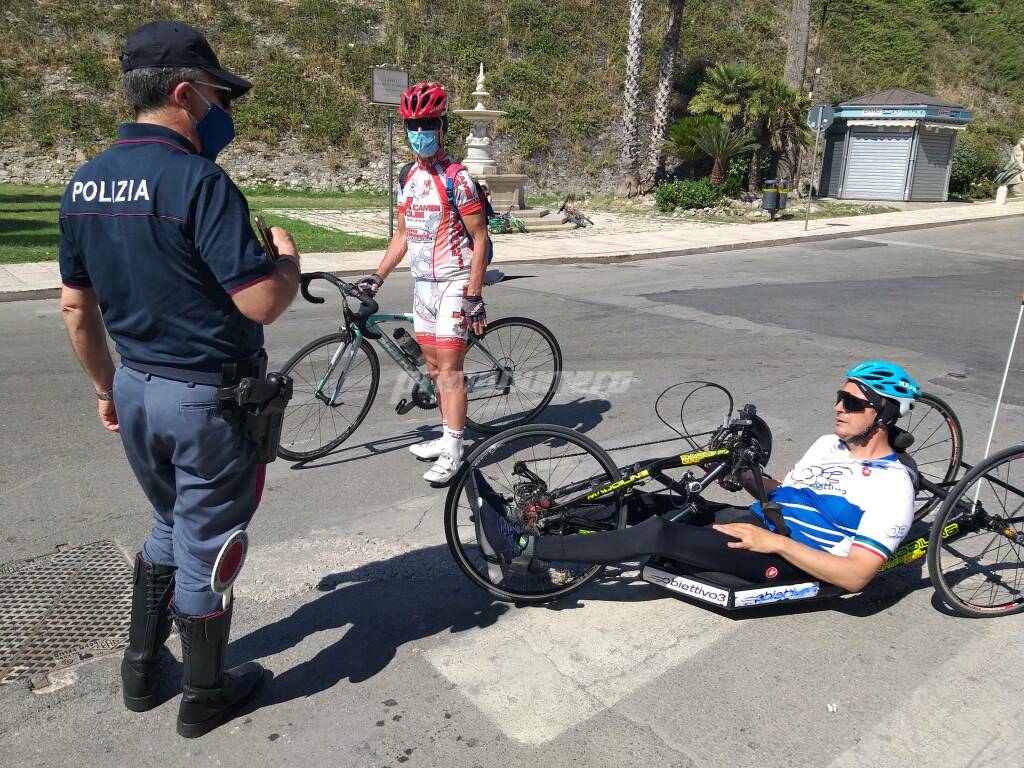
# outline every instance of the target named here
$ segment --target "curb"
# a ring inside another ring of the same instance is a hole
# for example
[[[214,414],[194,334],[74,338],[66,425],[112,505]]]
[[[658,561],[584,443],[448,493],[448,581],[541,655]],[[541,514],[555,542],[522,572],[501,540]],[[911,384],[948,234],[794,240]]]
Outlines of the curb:
[[[1024,210],[989,216],[964,218],[912,224],[895,224],[854,231],[825,232],[751,241],[687,247],[667,250],[626,252],[586,257],[572,256],[531,257],[504,261],[507,265],[524,264],[554,264],[585,263],[606,264],[657,259],[738,250],[756,249],[813,242],[819,242],[862,237],[894,232],[920,230],[1022,217]],[[27,300],[40,300],[60,297],[60,287],[0,292],[0,303]],[[326,270],[336,276],[362,274],[362,270],[341,270]],[[404,264],[396,268],[395,272],[407,272],[410,268]]]

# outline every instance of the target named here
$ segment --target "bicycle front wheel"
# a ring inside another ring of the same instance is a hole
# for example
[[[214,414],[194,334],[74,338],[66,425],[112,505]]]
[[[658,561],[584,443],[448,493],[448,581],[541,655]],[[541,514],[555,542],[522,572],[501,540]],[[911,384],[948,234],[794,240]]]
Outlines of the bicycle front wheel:
[[[913,403],[910,413],[898,422],[898,426],[914,436],[914,443],[907,452],[914,459],[920,475],[938,486],[949,487],[959,471],[963,454],[963,434],[959,420],[948,404],[936,396],[923,392]],[[920,520],[941,502],[941,498],[926,491],[918,490],[915,502],[914,520]]]
[[[471,341],[465,358],[464,369],[467,388],[467,425],[480,433],[491,435],[512,427],[528,423],[538,416],[553,398],[559,384],[562,368],[562,354],[556,338],[544,325],[529,318],[510,317],[500,319],[489,325],[484,335]]]
[[[522,603],[541,603],[556,599],[576,590],[602,572],[602,565],[561,562],[543,563],[525,573],[497,563],[493,546],[482,533],[481,514],[503,515],[511,525],[525,533],[544,537],[592,534],[625,526],[625,508],[621,493],[611,493],[587,502],[586,496],[619,478],[619,472],[606,452],[584,435],[563,427],[539,424],[515,427],[485,441],[470,455],[450,485],[445,508],[445,531],[449,547],[459,567],[476,585],[504,600]]]
[[[351,334],[339,332],[316,339],[298,351],[286,364],[282,372],[293,377],[293,396],[286,407],[278,456],[289,460],[306,461],[324,456],[350,436],[365,417],[376,395],[380,374],[378,356],[365,339],[354,349]]]
[[[943,601],[959,614],[968,617],[986,617],[1024,612],[1024,460],[1024,445],[1019,445],[995,454],[972,468],[954,488],[938,512],[931,531],[927,559],[929,575],[936,591]]]

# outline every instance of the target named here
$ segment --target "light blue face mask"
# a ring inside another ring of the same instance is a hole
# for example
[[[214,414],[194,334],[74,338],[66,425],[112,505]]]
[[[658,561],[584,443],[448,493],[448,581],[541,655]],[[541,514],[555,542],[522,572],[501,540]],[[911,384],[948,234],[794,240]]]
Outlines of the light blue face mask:
[[[440,151],[440,143],[438,138],[439,130],[421,131],[407,130],[407,135],[410,146],[416,155],[422,158],[428,158],[432,157]]]

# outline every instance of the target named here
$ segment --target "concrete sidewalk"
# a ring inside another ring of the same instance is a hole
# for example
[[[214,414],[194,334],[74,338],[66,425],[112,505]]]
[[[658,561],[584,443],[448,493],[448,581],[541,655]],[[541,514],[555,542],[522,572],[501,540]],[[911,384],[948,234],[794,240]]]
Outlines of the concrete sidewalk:
[[[1024,215],[1024,198],[1018,197],[1003,205],[987,202],[968,206],[954,205],[859,216],[812,220],[806,232],[802,219],[752,224],[709,224],[688,222],[646,233],[599,234],[552,237],[509,236],[496,243],[498,267],[518,262],[559,263],[581,261],[600,263],[626,261],[864,236],[896,231],[920,229],[983,221]],[[59,291],[60,279],[56,261],[0,266],[0,301],[51,297]],[[305,254],[302,259],[303,271],[324,271],[346,274],[369,273],[379,264],[383,251]]]

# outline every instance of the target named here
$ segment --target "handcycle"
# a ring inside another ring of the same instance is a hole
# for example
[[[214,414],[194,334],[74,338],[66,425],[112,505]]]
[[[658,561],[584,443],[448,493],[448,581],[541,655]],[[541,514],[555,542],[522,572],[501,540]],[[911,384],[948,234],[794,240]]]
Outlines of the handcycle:
[[[715,483],[732,492],[741,489],[740,474],[750,471],[767,514],[779,513],[767,499],[759,478],[771,455],[772,433],[752,404],[732,416],[732,397],[717,384],[701,383],[725,391],[729,398],[725,417],[706,443],[698,445],[694,439],[710,433],[679,433],[691,443],[691,450],[619,467],[596,442],[577,432],[559,426],[536,424],[508,430],[478,445],[450,485],[445,511],[445,529],[449,547],[459,568],[476,584],[502,599],[525,604],[547,602],[571,593],[599,575],[604,566],[554,562],[526,572],[501,564],[479,532],[480,477],[501,496],[505,515],[517,526],[539,536],[585,534],[625,527],[632,499],[653,496],[638,489],[654,481],[670,493],[669,519],[680,522],[703,513],[710,503],[701,495]],[[927,556],[929,572],[939,594],[955,612],[965,616],[1008,614],[1024,610],[1022,547],[1024,540],[1024,492],[1019,485],[993,476],[989,463],[1002,465],[1024,457],[1024,447],[995,456],[991,461],[973,468],[958,485],[955,478],[962,464],[962,429],[953,411],[938,397],[924,393],[898,425],[894,439],[900,460],[917,469],[916,522],[904,542],[881,567],[887,571]],[[727,610],[769,604],[838,596],[843,590],[810,577],[768,583],[751,583],[730,574],[703,571],[663,558],[649,558],[643,565],[641,578],[676,593]],[[1022,501],[1013,509],[975,502],[969,493],[978,477]],[[943,505],[928,533],[922,520],[939,502]],[[943,559],[957,558],[959,568],[945,567]],[[999,573],[1013,568],[1012,584]],[[670,470],[682,470],[682,477],[671,477]],[[989,554],[998,559],[994,565],[985,561]],[[971,544],[971,555],[959,550]]]
[[[381,348],[412,381],[411,393],[397,404],[396,411],[403,415],[414,408],[431,409],[438,407],[436,391],[413,336],[406,329],[414,322],[411,313],[380,313],[377,300],[328,272],[303,273],[301,280],[302,296],[311,303],[322,303],[326,300],[309,292],[310,283],[320,279],[338,288],[343,303],[343,323],[338,331],[313,340],[296,352],[280,370],[294,379],[293,397],[285,411],[279,456],[288,460],[306,461],[322,457],[342,444],[361,424],[376,397],[380,378],[380,361],[371,341]],[[468,405],[466,426],[488,436],[531,421],[548,405],[557,390],[562,370],[562,354],[556,338],[543,324],[526,317],[505,317],[490,323],[481,337],[471,333],[464,368]],[[401,324],[390,338],[383,328],[388,323]],[[349,307],[349,297],[359,303],[358,311]]]

